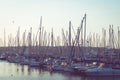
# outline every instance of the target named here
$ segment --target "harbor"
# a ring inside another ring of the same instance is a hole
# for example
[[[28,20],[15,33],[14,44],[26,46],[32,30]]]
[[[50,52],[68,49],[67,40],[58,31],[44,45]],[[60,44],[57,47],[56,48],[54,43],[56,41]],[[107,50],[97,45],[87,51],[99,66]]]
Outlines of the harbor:
[[[119,80],[120,76],[120,28],[119,17],[120,19],[119,12],[120,14],[119,8],[118,10],[120,1],[115,1],[103,0],[99,1],[79,0],[74,1],[70,0],[50,0],[52,1],[46,0],[33,0],[35,1],[29,0],[14,0],[12,1],[6,0],[0,2],[0,12],[1,10],[0,17],[0,79],[5,80]]]
[[[3,67],[3,70],[11,71],[7,72],[3,71],[3,73],[1,73],[1,77],[5,78],[6,76],[11,78],[13,80],[17,78],[17,80],[22,79],[22,78],[26,80],[29,76],[29,79],[34,80],[49,80],[47,79],[56,80],[90,80],[92,79],[87,77],[90,77],[97,78],[99,77],[103,79],[102,77],[109,78],[112,80],[115,78],[120,76],[120,42],[119,44],[120,36],[120,31],[118,26],[118,30],[117,36],[116,40],[114,37],[115,35],[113,25],[109,25],[109,30],[107,33],[105,29],[102,29],[102,37],[98,37],[98,35],[96,34],[91,34],[87,36],[86,31],[87,30],[86,21],[87,14],[84,14],[84,15],[81,21],[81,26],[78,27],[75,33],[74,32],[74,27],[72,27],[72,23],[70,20],[68,24],[68,29],[66,34],[63,32],[65,32],[62,28],[62,39],[60,38],[61,36],[60,36],[56,38],[53,30],[52,28],[51,33],[48,33],[43,29],[42,24],[42,17],[41,15],[40,22],[40,26],[36,35],[32,33],[32,27],[30,27],[29,32],[24,31],[22,36],[20,36],[20,28],[19,26],[16,35],[16,37],[12,37],[11,33],[9,37],[8,36],[8,41],[6,41],[6,32],[4,28],[4,46],[0,48],[0,60],[1,67],[6,65],[6,67],[11,66],[11,68],[5,68]],[[108,34],[108,38],[106,37]],[[6,46],[6,42],[8,43]],[[40,76],[43,75],[42,77]]]
[[[119,44],[120,31],[118,26],[118,32],[117,36],[118,36],[116,39],[113,37],[117,35],[115,35],[113,25],[109,25],[109,34],[107,34],[105,29],[102,29],[103,33],[102,34],[101,41],[99,41],[99,37],[98,39],[97,35],[93,35],[86,37],[86,30],[87,28],[86,23],[86,19],[87,15],[85,13],[81,21],[81,25],[77,30],[75,35],[73,35],[73,31],[74,29],[71,24],[73,23],[69,20],[68,29],[68,35],[64,33],[64,31],[62,28],[62,40],[61,38],[56,40],[54,39],[56,38],[53,33],[54,33],[53,28],[50,34],[45,32],[42,28],[42,17],[41,15],[40,22],[40,26],[36,35],[32,34],[32,28],[30,27],[29,33],[23,32],[22,38],[20,35],[20,27],[18,27],[17,33],[15,38],[11,36],[8,37],[8,41],[6,41],[6,33],[4,28],[4,46],[0,48],[0,57],[1,63],[9,64],[10,65],[14,65],[17,69],[17,66],[21,67],[20,76],[24,77],[25,76],[21,74],[24,70],[24,66],[25,66],[25,70],[27,70],[25,74],[28,76],[32,73],[32,77],[37,75],[36,79],[40,75],[45,72],[46,73],[42,75],[48,75],[45,79],[45,80],[49,80],[49,76],[52,80],[54,79],[56,80],[56,78],[51,76],[58,74],[59,74],[58,77],[62,75],[63,74],[63,77],[57,78],[59,79],[64,78],[61,80],[65,80],[63,79],[66,78],[63,73],[67,74],[69,75],[74,74],[73,79],[73,80],[77,78],[75,76],[79,76],[79,78],[83,78],[82,77],[86,78],[90,76],[94,77],[98,76],[99,77],[111,77],[120,76],[120,49],[119,51],[120,46]],[[19,77],[18,73],[14,73],[12,74],[8,73],[7,75],[11,76]],[[108,39],[107,40],[106,35],[108,35]],[[8,44],[6,47],[6,42],[8,42]],[[19,69],[15,70],[19,72]],[[64,79],[66,80],[70,80],[71,78],[69,79]],[[47,37],[47,35],[49,36],[51,37]],[[32,72],[30,71],[33,70]],[[32,80],[35,78],[31,79]],[[34,74],[35,71],[35,75]]]
[[[0,61],[0,78],[3,80],[22,80],[20,79],[25,80],[102,80],[100,79],[105,80],[119,80],[120,77],[118,76],[110,76],[112,77],[108,76],[100,77],[94,77],[96,76],[91,77],[87,76],[89,77],[78,75],[80,74],[76,74],[65,72],[59,72],[61,71],[54,72],[50,72],[46,70],[44,70],[37,68],[33,68],[33,67],[31,68],[26,65],[21,65],[14,63],[10,63],[6,61]]]

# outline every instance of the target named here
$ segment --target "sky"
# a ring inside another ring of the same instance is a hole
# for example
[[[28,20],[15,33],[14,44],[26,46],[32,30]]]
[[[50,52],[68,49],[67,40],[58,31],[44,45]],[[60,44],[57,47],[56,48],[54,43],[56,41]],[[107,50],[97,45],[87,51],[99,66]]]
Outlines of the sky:
[[[102,30],[102,28],[108,29],[110,24],[113,24],[116,31],[117,29],[117,27],[120,26],[120,5],[120,0],[0,0],[0,38],[3,39],[4,33],[4,27],[6,30],[6,36],[7,38],[9,34],[12,34],[12,36],[15,36],[17,32],[18,27],[20,27],[20,31],[22,35],[22,33],[25,29],[28,33],[30,29],[31,26],[34,34],[35,33],[36,34],[40,24],[40,18],[42,15],[43,21],[42,25],[47,32],[51,32],[52,27],[54,32],[54,33],[56,36],[61,35],[61,29],[68,30],[69,25],[69,21],[71,21],[73,26],[75,30],[80,26],[82,17],[83,17],[86,12],[87,16],[87,34],[92,33],[97,33],[101,34]]]

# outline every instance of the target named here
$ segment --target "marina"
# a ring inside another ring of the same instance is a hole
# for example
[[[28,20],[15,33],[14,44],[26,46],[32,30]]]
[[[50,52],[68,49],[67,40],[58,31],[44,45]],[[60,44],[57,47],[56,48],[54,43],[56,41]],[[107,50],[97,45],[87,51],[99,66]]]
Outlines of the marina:
[[[70,0],[14,0],[10,1],[8,0],[0,1],[0,80],[119,80],[120,78],[120,21],[119,23],[120,13],[119,6],[120,1],[105,0],[96,1],[98,0],[89,1],[91,0],[74,0],[76,1]]]
[[[105,77],[110,76],[108,77],[116,76],[120,76],[120,55],[119,46],[117,45],[115,45],[115,41],[114,36],[116,35],[112,32],[114,32],[113,25],[110,25],[109,28],[109,42],[107,45],[106,42],[105,37],[106,33],[104,29],[104,35],[103,41],[102,39],[102,45],[99,45],[101,42],[96,42],[95,46],[90,44],[92,44],[95,43],[91,41],[91,39],[86,40],[86,15],[85,13],[81,22],[81,26],[79,27],[78,28],[76,33],[74,37],[72,34],[73,34],[72,30],[71,21],[69,21],[68,34],[69,35],[65,36],[63,28],[62,31],[63,41],[62,39],[63,44],[58,41],[55,41],[54,39],[53,28],[52,30],[49,36],[50,36],[48,40],[46,37],[48,37],[42,33],[44,33],[44,30],[42,30],[42,17],[41,15],[40,22],[40,28],[39,28],[35,38],[34,37],[32,33],[32,28],[31,28],[26,37],[26,32],[23,33],[22,40],[20,38],[20,30],[19,26],[18,29],[15,40],[16,42],[17,43],[12,43],[13,38],[11,37],[8,38],[8,46],[4,46],[0,48],[0,60],[2,60],[1,63],[4,63],[5,60],[5,64],[20,66],[22,68],[21,72],[24,68],[24,65],[26,69],[27,67],[27,75],[28,77],[30,73],[31,75],[35,77],[35,76],[39,78],[39,75],[41,75],[41,71],[46,73],[42,75],[50,75],[45,78],[45,80],[49,79],[49,77],[53,80],[54,79],[56,80],[55,77],[52,77],[53,74],[58,74],[59,71],[61,75],[57,75],[60,76],[64,73],[69,75],[74,74],[73,78],[75,76],[79,76],[79,78],[83,78],[82,77],[86,78],[90,76],[94,77],[99,76]],[[12,74],[8,74],[12,76],[19,77],[18,73],[14,73]],[[31,69],[35,70],[35,74],[37,74],[36,76],[32,71],[31,74],[29,70],[33,70]],[[118,27],[118,37],[120,36],[119,32],[120,32]],[[21,74],[20,76],[22,77],[26,77],[26,76],[25,76]],[[58,79],[65,78],[63,74],[63,77],[58,78]],[[119,38],[117,38],[118,40],[117,44],[119,44]],[[4,38],[4,45],[6,42],[6,40]],[[58,44],[54,43],[56,42],[60,43]],[[5,31],[4,33],[4,37],[5,37]],[[20,41],[22,41],[22,45],[21,43]],[[46,41],[46,45],[45,43],[44,41]],[[70,79],[66,79],[64,80],[68,80]],[[95,40],[94,38],[93,41]],[[17,71],[19,70],[18,68]]]
[[[3,80],[102,80],[100,79],[105,80],[119,80],[120,77],[118,76],[106,76],[102,77],[98,76],[97,77],[95,76],[91,77],[87,76],[80,76],[82,75],[72,73],[64,72],[56,71],[58,72],[50,72],[46,70],[44,70],[37,68],[33,68],[32,66],[32,68],[26,65],[21,65],[13,63],[10,63],[6,61],[0,61],[0,78]]]

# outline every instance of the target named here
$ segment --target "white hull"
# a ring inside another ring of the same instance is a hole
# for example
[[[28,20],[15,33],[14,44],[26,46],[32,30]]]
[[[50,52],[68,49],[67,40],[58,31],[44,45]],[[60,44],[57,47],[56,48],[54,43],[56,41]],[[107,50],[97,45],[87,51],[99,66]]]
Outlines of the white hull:
[[[85,74],[88,76],[120,76],[120,70],[119,69],[105,68],[92,68],[94,69],[89,69],[85,71]]]
[[[53,65],[52,68],[54,71],[64,71],[64,67],[60,65]]]
[[[29,63],[29,66],[32,67],[40,67],[40,63],[41,62],[33,61]]]

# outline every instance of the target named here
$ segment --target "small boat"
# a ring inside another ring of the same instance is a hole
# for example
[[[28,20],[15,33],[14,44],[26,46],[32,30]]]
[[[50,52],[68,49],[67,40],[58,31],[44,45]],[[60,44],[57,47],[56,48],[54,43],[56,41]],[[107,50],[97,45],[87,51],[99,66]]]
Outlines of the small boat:
[[[71,66],[72,65],[67,65],[66,67],[65,65],[64,71],[67,72],[73,73],[74,71]]]
[[[84,72],[86,74],[84,75],[91,76],[120,76],[120,69],[115,69],[114,67],[114,69],[110,67],[101,67],[100,65],[100,67],[88,69]]]
[[[89,76],[116,76],[114,75],[119,76],[120,74],[120,70],[116,69],[108,68],[92,68],[94,69],[89,69],[85,71],[85,74]]]
[[[6,55],[7,54],[4,53],[0,54],[0,60],[6,60]]]
[[[23,65],[29,65],[29,60],[27,59],[23,59],[20,64]]]
[[[86,67],[86,66],[79,63],[75,63],[77,64],[72,64],[71,66],[74,72],[77,73],[81,73],[88,69],[88,67]]]
[[[61,65],[53,65],[52,68],[53,71],[64,71],[64,67]]]
[[[29,66],[32,67],[40,67],[40,62],[38,61],[32,61],[32,59],[29,63]]]

